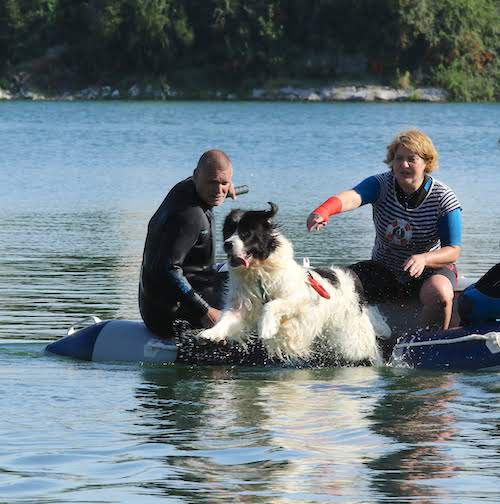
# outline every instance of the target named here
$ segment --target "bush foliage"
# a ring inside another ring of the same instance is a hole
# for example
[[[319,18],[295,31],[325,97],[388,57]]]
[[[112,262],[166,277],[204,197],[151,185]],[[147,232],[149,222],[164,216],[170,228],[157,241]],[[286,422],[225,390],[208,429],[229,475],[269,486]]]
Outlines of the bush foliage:
[[[336,78],[340,73],[339,59],[347,55],[362,55],[366,64],[364,70],[388,81],[402,75],[411,75],[411,83],[437,84],[448,89],[456,100],[499,99],[500,65],[500,3],[496,0],[337,0],[1,0],[0,5],[0,72],[4,74],[24,62],[43,56],[49,48],[64,46],[64,63],[75,75],[88,80],[102,79],[109,75],[123,76],[140,74],[166,76],[170,79],[195,73],[208,81],[231,83],[278,77],[309,78]]]

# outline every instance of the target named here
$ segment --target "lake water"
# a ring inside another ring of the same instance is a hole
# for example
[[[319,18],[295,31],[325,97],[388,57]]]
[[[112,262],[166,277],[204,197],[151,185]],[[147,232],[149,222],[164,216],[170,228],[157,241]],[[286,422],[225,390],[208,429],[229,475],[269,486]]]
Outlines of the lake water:
[[[429,503],[500,502],[500,375],[496,373],[432,373],[392,368],[298,369],[237,368],[226,366],[150,366],[78,362],[44,355],[44,340],[62,337],[68,326],[91,314],[107,318],[139,318],[136,298],[138,275],[147,221],[172,185],[190,174],[203,150],[214,147],[224,149],[234,161],[236,184],[249,184],[251,192],[216,209],[218,225],[231,207],[265,208],[269,200],[277,203],[283,232],[293,241],[298,259],[308,256],[313,265],[343,265],[369,257],[373,236],[369,207],[335,218],[323,233],[311,235],[304,230],[307,212],[335,192],[352,186],[365,177],[384,170],[385,147],[399,130],[417,125],[432,137],[440,153],[441,167],[435,176],[454,188],[463,206],[464,238],[459,270],[474,279],[500,260],[500,104],[222,103],[187,102],[157,103],[0,103],[0,417],[0,502],[72,503],[81,502],[251,502],[274,503],[358,502]]]

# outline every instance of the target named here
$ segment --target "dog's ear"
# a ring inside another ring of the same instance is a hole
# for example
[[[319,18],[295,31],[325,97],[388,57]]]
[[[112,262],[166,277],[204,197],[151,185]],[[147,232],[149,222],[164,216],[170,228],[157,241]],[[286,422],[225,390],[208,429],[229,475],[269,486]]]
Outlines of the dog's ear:
[[[273,228],[273,224],[272,220],[274,216],[278,210],[278,206],[271,202],[267,202],[270,206],[270,210],[259,210],[246,212],[245,221],[249,219],[255,219],[262,223],[265,223]]]
[[[245,213],[244,210],[240,209],[234,209],[230,211],[230,213],[226,216],[226,220],[233,222],[239,222],[239,220],[241,220],[242,215]]]
[[[245,212],[240,209],[233,209],[226,217],[224,222],[223,229],[223,235],[224,239],[225,239],[232,235],[236,229],[241,218]]]
[[[270,210],[264,212],[266,217],[267,218],[270,223],[272,219],[276,214],[278,210],[278,206],[274,203],[272,202],[268,202],[268,203],[270,206]]]

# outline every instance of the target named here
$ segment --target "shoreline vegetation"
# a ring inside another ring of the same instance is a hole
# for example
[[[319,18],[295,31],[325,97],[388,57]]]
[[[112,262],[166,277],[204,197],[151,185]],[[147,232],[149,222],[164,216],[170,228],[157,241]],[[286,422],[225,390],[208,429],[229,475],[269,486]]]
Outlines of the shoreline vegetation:
[[[145,0],[6,0],[0,3],[0,100],[275,100],[298,101],[424,101],[436,102],[500,101],[500,3],[496,0],[379,0]]]

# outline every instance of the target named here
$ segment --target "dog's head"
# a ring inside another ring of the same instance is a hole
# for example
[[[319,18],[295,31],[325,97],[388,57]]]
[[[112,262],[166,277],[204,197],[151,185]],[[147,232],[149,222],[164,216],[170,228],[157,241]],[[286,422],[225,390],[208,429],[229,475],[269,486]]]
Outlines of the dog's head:
[[[272,220],[278,209],[276,204],[269,202],[270,210],[262,211],[244,211],[239,209],[235,209],[230,212],[225,219],[223,231],[224,243],[224,250],[228,256],[229,264],[233,267],[241,267],[248,268],[254,260],[262,261],[268,258],[276,249],[278,245],[277,234],[277,226]]]

